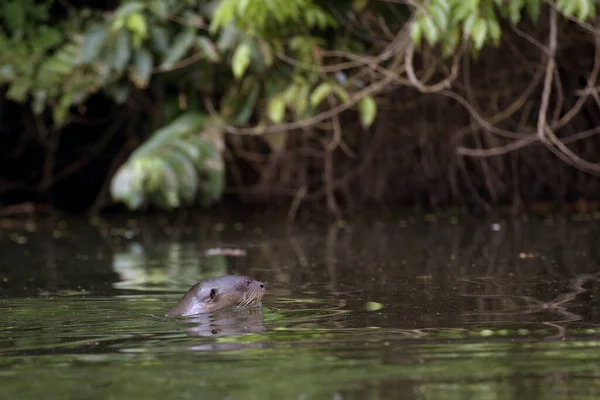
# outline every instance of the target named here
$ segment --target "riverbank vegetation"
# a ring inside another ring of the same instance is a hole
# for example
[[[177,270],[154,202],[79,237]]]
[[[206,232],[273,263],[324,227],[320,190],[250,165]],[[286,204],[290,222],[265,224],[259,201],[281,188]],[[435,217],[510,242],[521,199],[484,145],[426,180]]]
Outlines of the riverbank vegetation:
[[[0,144],[0,206],[18,211],[24,203],[77,211],[100,212],[115,202],[136,210],[154,206],[170,209],[196,204],[209,206],[230,197],[247,202],[286,205],[292,217],[301,207],[322,206],[339,218],[345,209],[374,204],[439,206],[466,205],[491,210],[494,205],[510,205],[516,211],[542,200],[582,204],[587,211],[600,197],[599,166],[600,99],[596,85],[600,66],[600,36],[596,0],[349,0],[334,2],[311,0],[162,0],[132,1],[5,0],[0,7]]]

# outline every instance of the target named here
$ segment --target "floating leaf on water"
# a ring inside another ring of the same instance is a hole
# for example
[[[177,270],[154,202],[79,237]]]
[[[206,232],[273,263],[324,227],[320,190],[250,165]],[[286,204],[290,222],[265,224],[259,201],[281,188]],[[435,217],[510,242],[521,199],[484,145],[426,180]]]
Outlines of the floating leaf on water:
[[[375,302],[370,301],[365,304],[365,309],[368,311],[377,311],[383,308],[383,304],[376,302]]]

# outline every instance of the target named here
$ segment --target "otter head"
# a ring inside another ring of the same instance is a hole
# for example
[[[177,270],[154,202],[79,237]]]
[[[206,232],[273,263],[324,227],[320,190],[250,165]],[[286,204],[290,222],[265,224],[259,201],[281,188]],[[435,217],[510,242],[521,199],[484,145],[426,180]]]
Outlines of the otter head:
[[[193,286],[179,302],[167,315],[174,316],[185,316],[215,311],[219,309],[228,307],[254,305],[259,303],[262,299],[264,295],[264,283],[253,280],[246,276],[240,276],[228,275],[200,282]]]

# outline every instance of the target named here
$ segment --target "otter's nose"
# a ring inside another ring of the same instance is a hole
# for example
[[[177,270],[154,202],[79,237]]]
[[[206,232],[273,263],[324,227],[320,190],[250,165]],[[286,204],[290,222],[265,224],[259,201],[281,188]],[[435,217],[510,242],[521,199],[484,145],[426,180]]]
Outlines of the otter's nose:
[[[264,283],[260,282],[259,284],[260,288],[264,288],[265,284],[264,286]]]

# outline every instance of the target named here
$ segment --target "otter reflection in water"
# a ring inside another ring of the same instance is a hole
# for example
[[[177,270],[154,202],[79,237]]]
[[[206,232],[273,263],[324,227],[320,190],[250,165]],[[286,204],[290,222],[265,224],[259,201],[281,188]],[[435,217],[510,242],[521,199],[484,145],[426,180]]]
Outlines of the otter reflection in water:
[[[216,311],[228,307],[255,305],[260,304],[264,294],[264,283],[253,280],[246,276],[229,275],[210,279],[198,283],[191,287],[188,291],[172,309],[167,314],[167,316],[189,316]]]
[[[243,335],[249,333],[264,332],[262,313],[260,308],[256,307],[246,309],[225,309],[214,312],[201,314],[186,319],[185,323],[192,323],[193,325],[184,329],[187,335],[191,337],[222,337]]]

